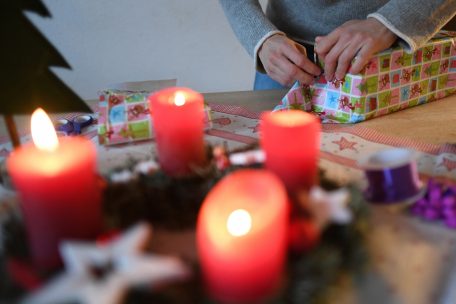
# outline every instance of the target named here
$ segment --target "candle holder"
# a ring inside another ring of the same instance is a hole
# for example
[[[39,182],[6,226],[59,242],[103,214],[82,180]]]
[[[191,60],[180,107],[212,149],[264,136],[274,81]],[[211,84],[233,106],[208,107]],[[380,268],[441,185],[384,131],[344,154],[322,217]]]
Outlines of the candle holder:
[[[146,170],[136,170],[138,163],[132,162],[124,168],[120,168],[105,177],[103,215],[109,228],[121,230],[140,220],[145,220],[151,223],[157,228],[165,228],[169,230],[180,231],[195,227],[197,218],[203,199],[218,181],[228,174],[241,168],[262,168],[262,163],[248,162],[243,165],[232,165],[228,159],[235,153],[250,150],[257,146],[250,146],[245,149],[227,152],[222,147],[206,147],[208,163],[202,167],[194,167],[191,174],[184,177],[170,177],[157,166],[149,165]],[[294,253],[288,256],[286,263],[285,282],[274,300],[278,302],[301,303],[313,302],[317,299],[324,299],[328,286],[336,282],[341,274],[354,274],[363,270],[366,253],[363,243],[366,235],[367,206],[359,189],[353,186],[348,186],[351,198],[349,208],[353,215],[353,221],[347,225],[331,224],[323,230],[317,241],[304,252]],[[158,290],[131,290],[127,295],[125,303],[148,303],[157,299],[166,299],[170,302],[187,303],[206,301],[207,294],[198,263],[194,260],[191,264],[194,271],[193,279]],[[11,274],[5,265],[12,258],[22,260],[28,258],[27,247],[21,236],[25,228],[19,216],[11,216],[2,226],[6,232],[3,244],[5,248],[4,257],[0,257],[0,276],[8,279],[4,285],[0,286],[0,297],[8,293],[8,299],[16,299],[25,292],[24,286],[18,285],[16,274],[11,281]],[[329,191],[341,187],[325,177],[324,172],[320,171],[319,184]],[[305,221],[310,215],[304,210],[297,210],[302,204],[300,195],[295,195],[294,212]],[[128,172],[120,183],[115,177],[120,172]],[[28,270],[42,280],[47,278],[33,272],[33,268]],[[301,286],[307,286],[304,291]],[[1,288],[9,285],[8,289]]]
[[[206,147],[206,153],[208,161],[204,166],[194,167],[191,173],[180,177],[174,177],[167,174],[159,168],[153,169],[148,172],[133,172],[134,164],[127,169],[132,175],[130,179],[124,182],[114,182],[109,176],[115,176],[116,172],[124,171],[125,168],[114,171],[106,177],[107,183],[104,193],[104,201],[103,205],[105,221],[109,227],[120,228],[125,228],[141,220],[146,220],[159,227],[172,230],[176,230],[194,227],[200,206],[205,196],[217,181],[225,174],[217,169],[216,162],[213,156],[211,147]]]

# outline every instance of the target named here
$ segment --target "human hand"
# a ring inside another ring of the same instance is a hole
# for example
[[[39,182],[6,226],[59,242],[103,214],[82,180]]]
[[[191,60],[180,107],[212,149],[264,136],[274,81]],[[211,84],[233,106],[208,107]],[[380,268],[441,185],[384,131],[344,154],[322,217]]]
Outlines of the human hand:
[[[326,36],[320,37],[316,37],[316,44],[315,51],[325,64],[325,77],[327,81],[331,81],[335,78],[340,80],[344,78],[353,59],[355,60],[350,69],[349,72],[353,74],[359,73],[369,61],[374,54],[390,47],[398,37],[375,18],[368,18],[364,20],[351,20],[336,29]]]
[[[261,47],[258,53],[258,55],[267,73],[270,77],[283,85],[290,86],[296,81],[298,81],[304,84],[311,84],[316,76],[320,75],[322,72],[320,68],[307,58],[305,47],[282,35],[273,35],[266,40]]]

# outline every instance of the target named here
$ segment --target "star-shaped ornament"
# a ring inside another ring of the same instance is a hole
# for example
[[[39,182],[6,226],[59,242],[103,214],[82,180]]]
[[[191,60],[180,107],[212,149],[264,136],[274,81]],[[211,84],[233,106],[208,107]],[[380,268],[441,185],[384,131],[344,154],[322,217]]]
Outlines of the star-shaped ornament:
[[[230,163],[233,165],[239,165],[241,166],[246,165],[250,165],[260,163],[264,163],[265,159],[265,154],[263,150],[251,150],[249,151],[236,153],[232,153],[229,157]]]
[[[150,226],[144,223],[140,223],[130,229],[118,238],[110,243],[102,245],[82,242],[65,242],[61,244],[60,251],[67,271],[53,280],[45,287],[26,298],[22,303],[31,304],[41,304],[66,303],[74,301],[85,304],[114,304],[122,302],[130,286],[146,286],[150,287],[174,280],[185,280],[190,274],[188,267],[179,259],[171,257],[147,254],[143,252],[152,234],[152,230]]]
[[[291,220],[289,233],[291,249],[297,253],[303,253],[313,248],[319,241],[321,232],[331,223],[343,224],[347,224],[351,222],[353,216],[347,205],[349,201],[350,197],[349,191],[344,188],[339,189],[335,191],[328,192],[319,187],[313,187],[309,192],[305,191],[299,192],[297,198],[300,205],[311,214],[311,219],[303,217],[301,218],[297,217]]]
[[[318,226],[323,227],[331,222],[339,224],[347,224],[351,222],[352,218],[352,214],[347,205],[349,201],[350,197],[349,191],[347,189],[343,188],[333,191],[328,192],[319,187],[314,187],[310,190],[309,197],[309,208]]]

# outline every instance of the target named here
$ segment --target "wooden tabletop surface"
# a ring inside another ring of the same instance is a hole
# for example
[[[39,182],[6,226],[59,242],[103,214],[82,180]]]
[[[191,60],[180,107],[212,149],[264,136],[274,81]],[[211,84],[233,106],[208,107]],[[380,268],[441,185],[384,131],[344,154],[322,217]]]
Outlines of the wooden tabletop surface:
[[[375,130],[383,134],[413,139],[435,144],[456,143],[456,95],[428,104],[422,105],[371,120],[363,122],[357,125]],[[264,91],[251,91],[208,93],[204,94],[206,101],[210,103],[217,103],[243,106],[253,111],[262,111],[271,110],[281,99],[285,94],[287,90],[268,90]],[[19,132],[28,132],[30,117],[21,115],[15,117],[18,126]],[[0,120],[0,136],[6,135],[6,132],[2,117]],[[90,100],[86,102],[90,105],[96,104],[96,100]]]
[[[358,125],[375,130],[384,134],[417,140],[429,143],[437,144],[452,143],[456,144],[456,95],[428,104],[422,105],[360,123]],[[281,99],[285,95],[286,90],[273,90],[269,91],[252,91],[240,92],[212,93],[204,94],[207,102],[238,105],[246,107],[253,111],[263,111],[272,109]]]

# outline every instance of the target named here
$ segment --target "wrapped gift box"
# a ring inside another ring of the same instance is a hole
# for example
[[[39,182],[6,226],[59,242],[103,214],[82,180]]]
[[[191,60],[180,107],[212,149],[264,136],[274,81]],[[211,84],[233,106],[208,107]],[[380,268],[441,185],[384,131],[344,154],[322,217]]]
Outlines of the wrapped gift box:
[[[117,90],[112,89],[103,91],[99,93],[98,134],[99,144],[110,145],[150,139],[154,138],[154,134],[152,120],[149,109],[148,97],[150,93],[149,91],[139,91]],[[206,128],[211,128],[210,115],[210,108],[205,104],[206,121]]]
[[[327,83],[323,75],[310,86],[304,86],[296,83],[274,110],[300,109],[318,114],[323,122],[346,123],[355,123],[439,99],[448,96],[456,91],[456,51],[455,42],[456,32],[441,31],[424,46],[413,53],[408,53],[400,45],[382,52],[373,57],[360,74],[347,74],[343,80]]]

